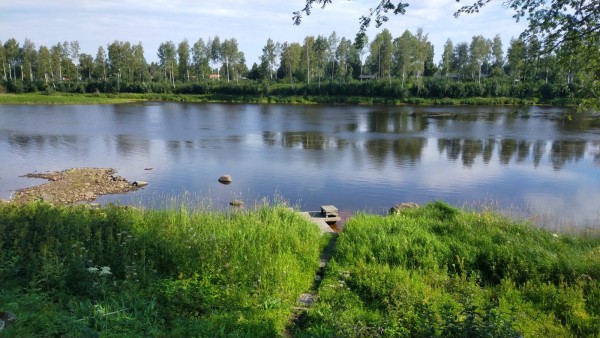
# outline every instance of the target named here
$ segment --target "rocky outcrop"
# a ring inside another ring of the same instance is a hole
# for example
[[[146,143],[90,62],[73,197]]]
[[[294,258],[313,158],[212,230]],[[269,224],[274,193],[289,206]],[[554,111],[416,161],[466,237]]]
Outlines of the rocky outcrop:
[[[44,184],[28,188],[17,190],[14,195],[13,201],[20,203],[25,203],[37,200],[42,200],[50,203],[61,204],[70,204],[83,201],[93,201],[101,195],[124,193],[135,190],[147,184],[145,181],[135,181],[134,184],[129,182],[121,176],[115,175],[116,171],[110,168],[74,168],[61,171],[41,173],[30,173],[23,177],[47,179],[51,182]]]

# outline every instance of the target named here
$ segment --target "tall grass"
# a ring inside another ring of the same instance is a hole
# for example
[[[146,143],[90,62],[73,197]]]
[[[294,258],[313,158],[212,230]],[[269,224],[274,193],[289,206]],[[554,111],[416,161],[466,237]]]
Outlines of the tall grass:
[[[319,291],[319,301],[309,311],[305,321],[294,329],[297,336],[483,337],[600,336],[600,238],[553,233],[522,223],[516,223],[504,217],[489,213],[466,212],[438,202],[418,209],[408,210],[393,216],[356,215],[345,226],[337,241],[335,252]]]
[[[318,263],[319,253],[327,241],[315,226],[284,206],[260,206],[254,210],[225,212],[195,211],[182,206],[166,210],[146,210],[116,206],[91,209],[84,206],[64,207],[35,202],[27,205],[0,204],[0,281],[4,290],[0,295],[1,310],[11,310],[19,319],[17,324],[4,330],[4,336],[87,336],[99,333],[103,336],[272,336],[281,335],[299,295],[310,288]]]

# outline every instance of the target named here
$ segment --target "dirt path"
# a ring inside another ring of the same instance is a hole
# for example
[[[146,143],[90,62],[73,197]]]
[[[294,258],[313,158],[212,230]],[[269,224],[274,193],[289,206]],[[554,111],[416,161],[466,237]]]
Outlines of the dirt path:
[[[13,200],[18,203],[25,203],[37,200],[41,200],[52,203],[59,204],[70,204],[83,201],[92,201],[102,195],[123,193],[135,190],[147,184],[144,182],[128,182],[125,178],[115,175],[116,170],[109,168],[74,168],[61,171],[41,173],[31,173],[23,176],[25,177],[46,179],[51,182],[41,185],[17,190],[14,195]]]

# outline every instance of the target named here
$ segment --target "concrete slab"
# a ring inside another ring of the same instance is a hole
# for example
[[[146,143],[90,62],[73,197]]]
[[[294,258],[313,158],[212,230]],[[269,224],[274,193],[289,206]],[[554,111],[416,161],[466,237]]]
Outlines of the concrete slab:
[[[322,217],[315,217],[315,212],[300,212],[301,215],[314,223],[318,226],[322,233],[335,233],[335,231],[325,222],[326,218]],[[320,214],[320,212],[317,213]]]

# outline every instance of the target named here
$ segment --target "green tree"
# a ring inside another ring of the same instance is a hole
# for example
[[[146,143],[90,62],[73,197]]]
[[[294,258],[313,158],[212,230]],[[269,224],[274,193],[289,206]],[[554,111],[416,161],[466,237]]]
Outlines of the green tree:
[[[132,46],[132,60],[133,64],[132,66],[134,75],[133,78],[142,82],[143,83],[149,78],[149,74],[147,62],[145,58],[144,49],[142,43],[138,41],[138,44]]]
[[[216,68],[216,66],[222,59],[220,38],[217,36],[215,36],[210,44],[210,60],[213,65],[213,68]]]
[[[220,58],[222,61],[225,68],[228,82],[230,81],[230,65],[233,67],[237,66],[239,62],[243,59],[243,55],[244,54],[240,53],[237,41],[234,37],[223,41],[220,47]],[[235,73],[235,79],[237,80],[239,75],[240,74]]]
[[[508,74],[512,77],[513,81],[520,81],[523,79],[524,75],[527,56],[526,45],[524,41],[520,38],[516,39],[511,39],[507,52],[507,58]]]
[[[105,49],[101,46],[99,46],[97,51],[96,56],[94,60],[94,68],[93,75],[96,79],[104,81],[107,79],[107,57]]]
[[[329,72],[331,75],[331,79],[333,82],[336,68],[336,62],[338,62],[336,52],[340,41],[335,31],[334,30],[328,38],[327,45],[328,46],[327,55],[328,59],[329,59],[327,64],[330,65],[328,74]]]
[[[80,68],[79,68],[82,79],[89,80],[91,80],[94,68],[94,60],[92,56],[88,54],[84,53],[80,53],[78,63]]]
[[[452,61],[452,67],[458,74],[460,78],[464,78],[468,67],[469,59],[469,45],[465,42],[461,42],[456,45],[454,49]]]
[[[135,58],[133,53],[133,49],[130,42],[126,41],[125,42],[116,40],[107,46],[108,56],[107,62],[108,68],[108,74],[111,79],[116,79],[119,86],[122,80],[123,81],[128,83],[134,80]]]
[[[6,56],[5,47],[4,49],[4,45],[0,40],[0,62],[2,63],[3,73],[3,79],[6,81],[8,79],[6,71],[7,69],[8,62]]]
[[[69,44],[69,55],[75,67],[75,72],[72,77],[76,82],[79,78],[79,67],[80,47],[79,42],[75,40],[76,41],[71,41]]]
[[[310,84],[311,77],[314,72],[311,67],[313,67],[314,51],[315,40],[314,36],[308,36],[304,38],[304,43],[302,49],[302,64],[304,69],[306,69],[306,80],[307,84]]]
[[[20,61],[19,58],[19,43],[13,38],[11,38],[5,42],[4,47],[4,51],[8,65],[9,75],[9,80],[15,80],[17,76],[16,73],[16,68]]]
[[[490,51],[490,46],[485,38],[480,35],[476,35],[478,36],[473,36],[472,41],[469,47],[470,61],[473,70],[478,73],[477,81],[480,83],[481,79],[483,65],[489,61]]]
[[[50,48],[51,56],[52,70],[51,75],[54,81],[58,80],[59,82],[63,81],[62,66],[62,62],[65,57],[65,51],[62,43],[58,43]]]
[[[418,92],[420,92],[421,86],[421,77],[424,73],[427,60],[432,57],[433,47],[428,40],[428,34],[424,34],[422,28],[418,28],[417,33],[415,36],[415,47],[413,51],[413,57],[412,59],[413,63],[412,67],[416,77],[418,89]]]
[[[321,35],[319,35],[315,41],[314,46],[314,54],[316,62],[316,71],[318,79],[319,88],[320,88],[321,80],[325,73],[325,67],[327,62],[328,42],[327,38]]]
[[[352,75],[352,56],[354,47],[351,41],[342,36],[335,53],[338,61],[338,66],[336,72],[338,78],[343,81]]]
[[[393,59],[395,71],[395,74],[401,78],[401,85],[403,88],[406,81],[410,75],[412,71],[412,60],[415,47],[416,43],[416,38],[409,30],[405,30],[403,34],[398,38],[394,39],[394,48]]]
[[[163,42],[159,47],[157,55],[159,59],[159,63],[163,71],[164,78],[169,80],[174,89],[175,87],[175,79],[176,75],[175,73],[177,66],[176,54],[176,49],[175,45],[172,41]]]
[[[376,73],[379,78],[387,78],[391,79],[392,59],[393,44],[392,43],[392,36],[389,30],[385,29],[376,35],[370,46],[370,54],[367,60],[367,64],[368,64],[372,73]]]
[[[492,66],[490,72],[493,76],[499,76],[504,75],[503,67],[504,65],[504,55],[503,44],[501,38],[499,34],[497,34],[492,41],[491,46],[491,54],[493,58]]]
[[[195,73],[196,79],[205,78],[210,72],[209,60],[210,58],[210,48],[204,42],[202,38],[199,38],[194,44],[192,50],[192,60]]]
[[[542,45],[536,35],[530,37],[526,44],[526,49],[525,72],[525,78],[530,81],[536,81],[537,77],[539,61],[541,56]]]
[[[365,61],[364,57],[367,51],[367,46],[369,42],[368,36],[365,34],[359,34],[356,38],[354,44],[355,49],[358,55],[358,56],[360,63],[360,69],[359,76],[363,74],[363,66],[365,65]]]
[[[270,37],[262,50],[262,54],[260,58],[262,63],[264,63],[264,66],[267,70],[268,75],[269,79],[273,79],[274,75],[273,75],[276,68],[277,68],[276,61],[281,48],[279,43],[275,44]]]
[[[190,66],[190,47],[187,39],[180,42],[177,49],[178,58],[179,72],[178,70],[179,76],[180,81],[190,81],[190,74],[189,70]]]
[[[23,46],[21,50],[23,63],[22,64],[22,76],[29,78],[30,81],[34,81],[34,68],[36,64],[37,54],[35,44],[28,39],[25,39]]]
[[[442,73],[446,76],[448,76],[452,71],[452,59],[454,47],[452,40],[448,38],[444,46],[444,49],[442,54],[442,58],[440,62],[440,68],[442,69]]]
[[[40,46],[38,52],[37,63],[36,68],[39,77],[43,75],[45,84],[48,84],[49,78],[52,78],[52,66],[51,53],[47,46]]]
[[[280,65],[280,69],[283,69],[283,73],[289,78],[290,82],[294,83],[293,82],[294,76],[300,75],[302,71],[300,66],[302,55],[302,46],[298,43],[292,43],[284,42],[281,48]]]

